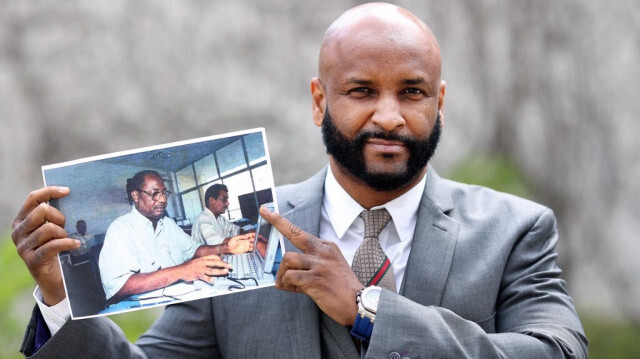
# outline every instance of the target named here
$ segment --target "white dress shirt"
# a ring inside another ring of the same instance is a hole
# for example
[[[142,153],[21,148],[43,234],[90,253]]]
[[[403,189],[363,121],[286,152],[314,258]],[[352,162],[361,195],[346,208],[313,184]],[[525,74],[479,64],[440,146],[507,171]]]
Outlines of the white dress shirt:
[[[140,213],[133,206],[130,212],[115,219],[109,226],[106,233],[104,243],[99,256],[99,267],[104,291],[107,299],[116,294],[124,285],[131,275],[138,273],[149,273],[162,269],[179,265],[191,259],[197,249],[201,244],[196,242],[179,227],[171,218],[165,217],[159,219],[154,229],[151,221]]]
[[[238,235],[240,230],[240,227],[229,221],[221,214],[216,218],[212,211],[206,208],[197,216],[193,226],[191,235],[194,240],[199,243],[211,245],[218,245],[223,243],[224,239]]]
[[[351,265],[356,251],[363,239],[364,233],[364,222],[358,215],[365,209],[356,202],[338,183],[329,167],[325,181],[325,189],[321,215],[319,238],[336,242],[347,262]],[[423,176],[419,183],[402,195],[380,206],[373,207],[372,209],[386,208],[392,219],[379,235],[379,240],[381,247],[391,262],[398,292],[400,289],[409,255],[416,224],[419,205],[425,188],[426,176]]]
[[[50,307],[45,304],[41,293],[39,287],[36,287],[33,293],[34,297],[52,337],[71,317],[69,301],[66,297],[60,302]]]

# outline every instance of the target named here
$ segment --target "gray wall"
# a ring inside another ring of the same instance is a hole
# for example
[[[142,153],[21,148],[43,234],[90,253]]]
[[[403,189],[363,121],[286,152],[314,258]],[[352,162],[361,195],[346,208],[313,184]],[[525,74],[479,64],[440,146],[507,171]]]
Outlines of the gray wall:
[[[327,163],[319,132],[311,122],[308,80],[315,74],[317,50],[325,27],[340,13],[357,2],[232,1],[6,1],[0,2],[0,117],[1,183],[5,191],[0,203],[1,227],[7,229],[26,193],[42,184],[40,165],[111,152],[254,127],[266,127],[276,184],[302,180]],[[551,1],[466,0],[398,2],[425,20],[439,39],[444,59],[443,79],[448,82],[444,136],[434,164],[443,175],[458,162],[476,153],[501,153],[515,160],[524,170],[540,201],[554,208],[560,220],[562,266],[578,306],[586,312],[640,319],[639,261],[640,243],[635,237],[640,230],[640,160],[636,137],[640,132],[638,95],[640,74],[640,3],[636,0]]]

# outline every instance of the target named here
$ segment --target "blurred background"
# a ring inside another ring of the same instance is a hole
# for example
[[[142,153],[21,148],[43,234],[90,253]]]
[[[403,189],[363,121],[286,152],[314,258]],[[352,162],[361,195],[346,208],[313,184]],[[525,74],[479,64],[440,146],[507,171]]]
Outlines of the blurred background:
[[[33,283],[10,238],[11,222],[28,192],[43,185],[40,166],[100,154],[256,127],[266,127],[276,185],[303,180],[327,164],[320,132],[311,122],[309,79],[316,74],[318,48],[325,29],[339,14],[361,1],[292,2],[284,0],[262,1],[36,1],[6,0],[0,3],[0,180],[5,191],[0,199],[0,357],[15,358],[32,308]],[[636,236],[640,229],[640,154],[637,137],[640,132],[640,3],[636,0],[538,0],[477,0],[429,1],[396,1],[428,23],[439,40],[443,56],[443,79],[447,81],[444,134],[433,164],[442,176],[521,195],[553,208],[558,218],[560,235],[559,261],[588,335],[591,358],[640,358],[640,243]],[[162,310],[151,310],[114,317],[134,340]]]

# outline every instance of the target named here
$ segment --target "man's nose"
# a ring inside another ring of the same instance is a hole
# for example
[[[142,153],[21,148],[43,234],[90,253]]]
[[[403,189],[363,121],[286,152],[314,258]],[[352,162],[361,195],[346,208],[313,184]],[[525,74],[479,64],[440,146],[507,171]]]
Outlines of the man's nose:
[[[399,100],[394,94],[381,94],[379,99],[376,104],[375,111],[372,116],[371,121],[378,127],[387,132],[391,132],[405,125],[405,120],[402,115]]]

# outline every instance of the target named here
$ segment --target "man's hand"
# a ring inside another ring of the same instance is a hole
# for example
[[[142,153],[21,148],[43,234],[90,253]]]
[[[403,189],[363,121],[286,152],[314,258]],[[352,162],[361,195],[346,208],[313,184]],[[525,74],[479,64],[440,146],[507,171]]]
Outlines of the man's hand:
[[[356,294],[363,286],[353,272],[335,243],[322,240],[303,231],[276,213],[272,212],[265,207],[260,207],[260,215],[272,224],[303,253],[286,252],[281,261],[276,280],[276,288],[294,292],[301,292],[311,297],[321,310],[337,322],[343,325],[353,325],[357,314]]]
[[[51,306],[57,304],[65,298],[65,294],[57,254],[62,251],[77,249],[82,244],[78,240],[67,238],[67,234],[64,229],[65,217],[60,211],[48,205],[49,200],[63,197],[69,194],[69,188],[51,186],[31,192],[25,201],[12,224],[12,238],[19,254],[29,270],[32,276],[40,288],[45,304]]]
[[[214,281],[214,276],[222,276],[228,274],[231,265],[221,260],[219,256],[215,255],[208,255],[192,259],[178,266],[180,279],[187,281],[202,280],[208,282]]]
[[[108,300],[112,303],[116,303],[135,294],[139,294],[166,287],[180,280],[191,282],[199,279],[206,282],[213,282],[216,276],[221,276],[227,274],[231,266],[223,261],[216,255],[203,255],[176,266],[164,268],[153,272],[145,273],[137,273],[130,276],[122,287],[113,297]]]
[[[227,249],[230,254],[240,254],[248,252],[253,251],[254,247],[254,242],[255,234],[253,233],[246,234],[234,236],[225,241],[226,245],[227,245]]]

